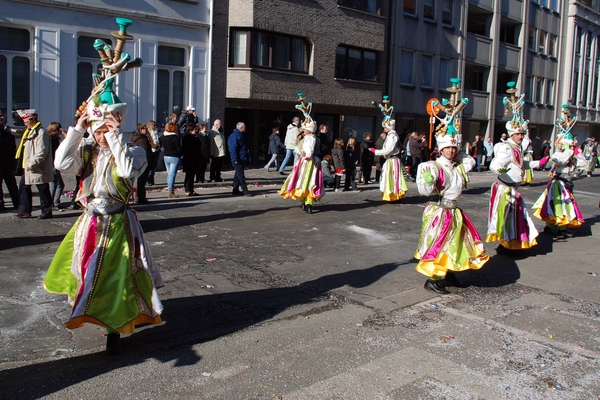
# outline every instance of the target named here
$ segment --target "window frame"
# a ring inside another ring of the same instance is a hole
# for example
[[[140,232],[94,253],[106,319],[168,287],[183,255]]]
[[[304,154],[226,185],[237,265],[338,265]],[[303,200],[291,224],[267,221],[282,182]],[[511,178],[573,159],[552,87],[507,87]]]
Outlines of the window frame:
[[[450,58],[440,57],[439,63],[438,80],[438,86],[440,90],[445,90],[448,85],[450,81],[452,70],[452,59]],[[443,64],[447,63],[447,71],[444,72]],[[443,72],[447,74],[447,76],[443,76]]]
[[[378,68],[377,70],[379,55],[377,51],[343,44],[339,44],[336,48],[335,66],[334,77],[337,79],[368,82],[378,82]],[[349,55],[352,51],[356,52],[360,52],[360,65],[359,69],[361,72],[361,77],[352,76],[348,69],[351,64],[351,60],[357,58],[353,58]],[[373,78],[365,78],[365,59],[366,61],[365,53],[367,52],[373,54],[375,58],[374,61]],[[346,73],[338,75],[338,63],[339,49],[345,50],[344,55],[345,60],[344,65]]]
[[[544,30],[538,29],[537,40],[537,50],[538,54],[542,55],[546,55],[548,33]]]
[[[450,27],[455,26],[453,25],[454,19],[454,0],[442,0],[441,4],[442,16],[442,25]],[[450,22],[447,22],[444,18],[445,13],[444,9],[444,5],[449,3],[450,5]]]
[[[6,85],[0,88],[6,95],[6,105],[1,106],[5,117],[5,124],[19,127],[23,127],[24,123],[15,111],[16,109],[31,108],[34,70],[34,33],[31,28],[26,27],[4,26],[8,30],[19,30],[27,33],[28,37],[29,45],[26,51],[19,49],[0,49],[0,56],[4,57],[5,61]],[[15,60],[22,58],[28,61],[27,80],[26,78],[27,89],[26,93],[27,101],[23,105],[15,104],[15,92],[23,92],[15,89],[15,74],[20,73],[15,68]],[[8,37],[12,37],[9,32]]]
[[[435,16],[436,18],[436,0],[423,0],[423,19],[426,21],[430,22],[434,22],[436,21]],[[427,11],[427,7],[431,8],[431,12],[429,13]],[[430,4],[425,4],[430,1]],[[428,14],[431,14],[431,16],[428,16]]]
[[[558,40],[559,36],[549,33],[548,36],[548,45],[547,54],[549,57],[556,58],[557,56]]]
[[[544,102],[546,106],[553,106],[554,101],[552,100],[554,99],[555,81],[551,79],[546,79],[545,90],[544,98]]]
[[[417,9],[417,1],[415,0],[404,0],[403,3],[403,14],[407,16],[416,17],[417,17],[418,14]],[[407,2],[413,5],[412,9],[413,11],[412,13],[406,9],[406,4]]]
[[[232,28],[230,32],[230,51],[228,63],[228,68],[257,68],[282,72],[289,72],[309,75],[310,70],[311,56],[311,45],[309,40],[305,37],[283,34],[283,33],[247,28],[244,29]],[[288,68],[284,68],[274,67],[274,45],[276,37],[282,37],[289,40]],[[264,35],[268,40],[267,48],[268,56],[268,65],[259,65],[255,64],[255,40],[257,35]],[[246,33],[245,52],[245,64],[236,63],[235,56],[240,53],[235,49],[236,44],[232,37],[238,33]],[[294,56],[294,42],[299,40],[303,45],[303,49],[302,70],[294,69],[294,65],[297,65],[299,60]]]
[[[415,51],[407,49],[401,49],[400,60],[400,66],[401,68],[399,81],[401,86],[414,87],[414,83],[415,57]],[[402,71],[404,70],[404,54],[411,54],[410,76],[411,74],[410,82],[403,81],[403,75]]]
[[[381,0],[338,0],[337,2],[338,6],[344,7],[363,12],[376,15],[380,15],[381,11]],[[375,11],[368,11],[370,1],[375,1]],[[355,3],[358,1],[364,2],[364,5],[359,5]]]
[[[528,38],[528,50],[533,52],[537,52],[537,44],[538,42],[537,37],[538,37],[537,33],[538,29],[532,26],[529,27]]]
[[[434,64],[435,58],[433,54],[421,53],[421,76],[420,87],[424,89],[434,89]],[[424,76],[424,60],[429,60],[430,64],[429,65],[430,70],[428,76],[429,80],[429,84],[424,83],[425,74]]]

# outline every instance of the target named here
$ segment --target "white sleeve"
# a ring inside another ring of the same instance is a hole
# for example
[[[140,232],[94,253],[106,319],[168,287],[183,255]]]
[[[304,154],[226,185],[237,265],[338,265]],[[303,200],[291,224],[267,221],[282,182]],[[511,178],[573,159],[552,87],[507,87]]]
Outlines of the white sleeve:
[[[79,149],[82,142],[85,131],[82,127],[78,126],[69,128],[67,135],[56,150],[55,154],[54,167],[58,170],[63,173],[76,175],[80,173],[82,165],[81,157]]]
[[[398,139],[397,135],[388,135],[385,141],[384,141],[382,149],[378,150],[376,150],[374,154],[380,156],[386,156],[393,153],[396,147],[396,144]]]
[[[555,152],[551,157],[551,159],[554,163],[555,164],[559,166],[564,166],[568,164],[574,153],[573,150],[569,149],[569,150]]]
[[[121,133],[119,129],[108,132],[104,135],[113,154],[117,168],[117,173],[119,177],[126,178],[136,178],[142,174],[145,170],[147,165],[146,152],[142,147],[127,143],[123,143],[121,139]]]
[[[462,164],[465,171],[465,172],[469,172],[470,171],[475,167],[476,163],[475,159],[469,155],[464,153],[459,153],[456,158],[456,162],[457,161]]]
[[[439,172],[439,168],[437,164],[432,161],[427,161],[429,162],[420,163],[417,170],[416,181],[419,193],[424,196],[428,196],[433,194],[436,189],[436,184],[438,177]],[[423,177],[423,173],[425,169],[429,169],[433,178],[433,182],[430,184],[426,183]]]

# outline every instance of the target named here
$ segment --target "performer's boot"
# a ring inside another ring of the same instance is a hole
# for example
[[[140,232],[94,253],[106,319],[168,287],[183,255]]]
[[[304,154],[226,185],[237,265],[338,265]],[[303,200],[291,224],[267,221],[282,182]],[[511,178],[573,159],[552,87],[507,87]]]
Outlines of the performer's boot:
[[[301,210],[304,211],[306,210],[306,207],[305,203],[301,203]]]
[[[430,290],[436,293],[441,294],[450,294],[450,293],[439,280],[435,280],[429,279],[425,281],[424,287],[426,290]]]
[[[572,232],[565,229],[560,229],[560,227],[557,233],[557,236],[564,238],[571,238],[575,237],[575,234]]]
[[[463,288],[467,286],[463,284],[457,279],[455,272],[448,271],[445,276],[444,281],[446,282],[447,286],[452,286],[460,288]]]
[[[312,214],[312,205],[306,204],[305,207],[305,212],[308,214]]]
[[[116,355],[120,353],[121,351],[120,335],[117,331],[113,333],[107,333],[106,351],[107,355]]]

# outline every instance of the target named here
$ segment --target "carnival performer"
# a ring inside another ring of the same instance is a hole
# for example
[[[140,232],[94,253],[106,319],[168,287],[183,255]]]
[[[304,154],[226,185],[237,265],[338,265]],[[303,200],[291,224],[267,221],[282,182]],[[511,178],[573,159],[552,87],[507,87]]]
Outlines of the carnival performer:
[[[56,151],[55,168],[64,173],[80,175],[81,179],[76,200],[85,207],[83,214],[79,217],[58,248],[44,280],[44,286],[49,292],[67,294],[69,302],[72,306],[71,314],[65,324],[68,329],[80,328],[86,322],[106,328],[107,334],[106,350],[108,354],[117,354],[120,350],[120,333],[133,333],[138,324],[161,324],[162,306],[156,288],[163,286],[162,278],[153,260],[141,226],[134,211],[128,208],[134,182],[144,171],[147,165],[146,152],[140,147],[124,142],[121,129],[128,107],[121,102],[112,90],[113,79],[108,79],[101,83],[102,92],[90,98],[87,105],[80,107],[77,125],[69,128],[68,134]],[[87,138],[83,138],[86,131],[91,135]]]
[[[300,201],[302,210],[309,214],[313,213],[313,205],[321,199],[325,194],[320,160],[314,156],[314,151],[316,143],[315,133],[317,125],[315,121],[309,116],[310,107],[305,105],[301,92],[298,95],[301,104],[295,107],[302,111],[305,118],[301,125],[300,130],[303,134],[303,137],[294,150],[298,156],[298,160],[295,164],[291,173],[287,178],[278,193],[285,199],[292,199]]]
[[[554,166],[550,172],[551,179],[545,190],[533,206],[534,215],[547,223],[543,233],[554,234],[563,237],[573,237],[574,233],[566,230],[570,228],[575,228],[583,225],[584,219],[573,194],[574,186],[572,182],[572,177],[576,169],[586,166],[586,161],[581,153],[576,153],[576,143],[570,131],[576,121],[576,117],[572,118],[567,104],[562,106],[564,117],[557,119],[557,127],[559,131],[556,142],[556,150],[551,156]],[[557,231],[553,232],[555,226]]]
[[[532,165],[533,157],[533,148],[532,143],[529,136],[529,130],[527,129],[524,133],[524,137],[521,146],[523,150],[523,167],[524,171],[523,178],[523,184],[527,185],[531,184],[534,180],[535,175],[534,174]],[[529,125],[525,124],[526,128]],[[521,119],[524,120],[522,115]]]
[[[537,244],[536,238],[539,234],[529,215],[524,201],[517,188],[523,183],[524,170],[528,168],[534,168],[548,158],[527,163],[524,159],[522,145],[528,122],[523,119],[518,110],[524,103],[522,94],[517,100],[516,95],[515,82],[509,82],[507,91],[512,97],[504,97],[504,104],[513,109],[513,117],[505,124],[508,135],[506,141],[497,143],[494,147],[494,158],[490,164],[490,170],[498,175],[498,181],[492,184],[488,219],[487,242],[499,241],[497,252],[504,253],[508,250],[515,250],[528,249]]]
[[[479,269],[490,259],[485,251],[482,240],[474,225],[464,211],[457,207],[457,201],[468,181],[468,172],[472,170],[476,163],[472,157],[465,153],[459,153],[460,141],[456,133],[442,133],[436,136],[437,145],[441,155],[434,161],[428,161],[418,165],[416,181],[419,193],[426,196],[435,196],[435,201],[427,203],[424,210],[420,237],[414,257],[420,260],[416,267],[417,271],[428,277],[423,288],[442,294],[448,294],[447,286],[462,286],[454,273],[471,269]]]
[[[404,167],[399,157],[402,145],[399,141],[399,137],[395,129],[395,120],[391,118],[393,110],[389,105],[389,101],[388,96],[384,96],[383,99],[384,106],[378,105],[383,114],[382,124],[384,133],[386,133],[386,137],[382,149],[370,148],[368,149],[377,156],[383,156],[385,161],[382,167],[380,178],[380,188],[383,200],[393,202],[403,198],[408,189],[403,172]]]

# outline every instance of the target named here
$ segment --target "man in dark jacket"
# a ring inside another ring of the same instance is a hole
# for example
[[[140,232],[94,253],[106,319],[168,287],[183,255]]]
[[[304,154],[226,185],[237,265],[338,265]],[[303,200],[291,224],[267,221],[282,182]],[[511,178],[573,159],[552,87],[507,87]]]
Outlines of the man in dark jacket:
[[[531,146],[532,144],[533,156],[533,160],[540,160],[542,157],[543,152],[542,147],[542,143],[539,136],[536,136],[532,141]]]
[[[232,196],[242,196],[251,197],[253,196],[248,190],[245,179],[244,168],[246,164],[250,161],[249,156],[249,151],[243,134],[246,130],[246,126],[244,122],[238,122],[235,129],[229,137],[227,142],[233,167],[235,171],[233,182],[233,187]]]
[[[202,156],[202,142],[200,136],[198,126],[193,124],[188,126],[188,133],[182,138],[183,162],[183,171],[185,172],[184,181],[185,194],[189,197],[192,196],[199,196],[199,194],[195,192],[194,187],[195,177],[199,172],[201,168],[201,164],[204,162]]]
[[[422,150],[424,146],[424,137],[418,136],[417,132],[413,132],[409,141],[409,148],[410,154],[412,158],[412,164],[410,172],[412,177],[416,177],[416,174],[418,166],[422,161]]]
[[[198,125],[199,121],[194,107],[190,105],[186,108],[186,112],[181,114],[177,123],[179,128],[180,138],[182,138],[187,132],[187,127],[190,125]]]
[[[473,148],[475,153],[476,161],[476,168],[478,172],[481,172],[481,170],[483,162],[483,156],[485,155],[484,144],[481,136],[476,134]]]
[[[2,181],[5,182],[11,197],[14,209],[19,207],[19,194],[14,173],[16,164],[15,158],[16,148],[15,138],[12,133],[10,128],[4,124],[4,115],[0,109],[0,211],[5,209],[4,200],[4,195],[2,187]]]

